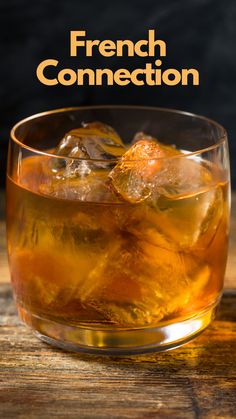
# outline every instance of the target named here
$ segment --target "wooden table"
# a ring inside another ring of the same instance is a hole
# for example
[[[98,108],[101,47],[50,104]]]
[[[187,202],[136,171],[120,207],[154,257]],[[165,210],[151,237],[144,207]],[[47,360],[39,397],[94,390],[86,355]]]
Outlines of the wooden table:
[[[236,207],[236,194],[233,198],[232,229],[229,259],[225,284],[225,290],[217,318],[209,328],[200,336],[186,345],[173,351],[142,356],[108,357],[75,354],[61,351],[53,348],[35,338],[30,331],[20,322],[13,303],[6,257],[5,240],[5,225],[3,220],[0,224],[1,242],[0,253],[0,418],[49,418],[53,416],[61,418],[171,418],[236,418]]]

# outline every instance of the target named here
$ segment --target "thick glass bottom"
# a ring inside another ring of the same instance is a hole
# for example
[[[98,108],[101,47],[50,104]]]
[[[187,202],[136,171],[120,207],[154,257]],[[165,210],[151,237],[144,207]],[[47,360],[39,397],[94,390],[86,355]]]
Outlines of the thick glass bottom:
[[[19,313],[24,322],[31,327],[39,338],[47,343],[65,350],[79,352],[99,354],[117,355],[138,354],[173,349],[187,342],[195,337],[205,329],[213,319],[215,314],[216,304],[190,318],[174,323],[161,325],[156,327],[133,329],[123,329],[91,328],[83,326],[79,327],[64,324],[40,317],[27,311],[23,307],[18,307]]]

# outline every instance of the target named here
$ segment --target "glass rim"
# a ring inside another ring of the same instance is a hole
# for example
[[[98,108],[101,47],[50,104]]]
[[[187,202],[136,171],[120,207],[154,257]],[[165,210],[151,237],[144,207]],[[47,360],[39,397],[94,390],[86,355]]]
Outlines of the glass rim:
[[[77,106],[58,108],[37,113],[22,119],[13,126],[10,132],[10,138],[22,148],[34,153],[42,156],[72,161],[73,160],[92,162],[115,163],[121,160],[123,156],[112,159],[100,159],[66,156],[55,154],[32,147],[24,143],[19,139],[17,137],[16,132],[19,127],[26,123],[35,119],[49,115],[66,112],[75,111],[107,109],[128,109],[148,111],[157,111],[165,113],[172,113],[195,118],[209,123],[222,131],[222,134],[215,144],[207,147],[204,147],[195,151],[191,152],[186,151],[182,153],[170,156],[162,156],[154,158],[128,159],[126,161],[138,162],[139,161],[152,161],[167,160],[186,157],[196,156],[216,149],[227,142],[227,133],[224,127],[216,121],[204,116],[189,112],[176,109],[161,107],[144,106],[134,105],[93,105],[89,106]]]

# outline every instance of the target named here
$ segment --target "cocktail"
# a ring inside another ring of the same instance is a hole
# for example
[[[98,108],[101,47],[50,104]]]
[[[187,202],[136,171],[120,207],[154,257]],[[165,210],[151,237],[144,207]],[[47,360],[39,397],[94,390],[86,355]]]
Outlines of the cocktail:
[[[17,306],[21,317],[39,337],[47,342],[69,350],[108,353],[134,353],[173,348],[189,340],[207,327],[213,317],[222,292],[227,255],[229,215],[229,165],[226,133],[220,125],[203,117],[171,110],[136,107],[98,107],[68,108],[39,114],[21,121],[12,129],[9,153],[7,184],[7,222],[9,259],[12,282]]]

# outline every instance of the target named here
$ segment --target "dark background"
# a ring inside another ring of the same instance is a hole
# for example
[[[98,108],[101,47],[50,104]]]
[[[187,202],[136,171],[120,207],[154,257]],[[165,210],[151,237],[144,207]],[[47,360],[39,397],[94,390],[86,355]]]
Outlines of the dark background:
[[[101,104],[124,104],[162,106],[180,109],[198,113],[211,117],[224,125],[229,135],[233,185],[236,189],[236,140],[234,136],[236,129],[236,0],[170,0],[160,1],[154,0],[120,1],[38,0],[34,1],[20,0],[0,0],[0,84],[1,182],[3,186],[5,175],[5,164],[10,127],[21,118],[40,111],[67,106]],[[80,57],[69,59],[69,30],[86,30],[88,39],[132,39],[133,41],[146,38],[148,29],[156,29],[156,37],[167,42],[167,57],[162,59],[165,67],[182,68],[197,68],[200,73],[200,87],[181,86],[143,87],[132,86],[120,87],[62,86],[48,87],[43,85],[37,80],[35,72],[38,64],[46,58],[58,59],[63,67],[82,68],[109,67],[115,69],[122,67],[130,68],[142,67],[147,60],[142,58],[106,58],[97,56],[92,58]]]

